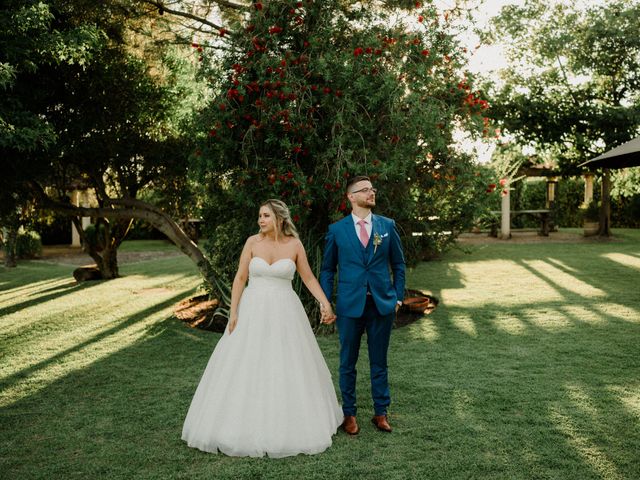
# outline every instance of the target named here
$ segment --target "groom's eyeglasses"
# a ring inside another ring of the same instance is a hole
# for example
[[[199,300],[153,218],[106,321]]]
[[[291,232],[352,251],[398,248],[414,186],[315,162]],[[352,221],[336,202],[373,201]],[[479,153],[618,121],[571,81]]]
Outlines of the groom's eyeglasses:
[[[370,187],[366,187],[352,192],[351,193],[353,194],[362,192],[363,193],[367,194],[370,192],[376,194],[378,190],[376,188]]]

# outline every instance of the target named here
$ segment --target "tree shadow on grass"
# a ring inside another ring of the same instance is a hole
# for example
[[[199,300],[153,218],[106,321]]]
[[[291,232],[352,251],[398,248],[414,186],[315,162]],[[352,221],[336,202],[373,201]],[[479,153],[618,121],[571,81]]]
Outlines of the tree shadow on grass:
[[[186,447],[180,438],[182,423],[199,378],[220,335],[186,328],[172,317],[148,327],[145,337],[53,382],[1,411],[2,429],[10,440],[3,449],[4,470],[14,478],[89,478],[209,478],[214,471],[217,478],[340,478],[357,471],[360,476],[399,478],[554,478],[581,479],[610,477],[636,478],[640,471],[632,459],[640,441],[636,418],[617,392],[638,384],[638,361],[618,370],[611,363],[636,358],[632,338],[639,333],[640,326],[605,315],[597,326],[576,322],[563,329],[548,330],[528,321],[524,313],[536,305],[506,306],[492,303],[475,312],[476,336],[460,330],[450,318],[469,315],[469,310],[458,306],[436,311],[430,318],[441,333],[434,342],[423,341],[419,322],[394,333],[391,356],[393,435],[382,435],[363,422],[361,435],[354,439],[340,433],[334,437],[334,445],[323,454],[278,460],[235,458],[206,454]],[[494,319],[507,315],[521,318],[526,326],[519,335],[500,327]],[[367,368],[360,368],[359,397],[365,421],[369,399]],[[336,372],[337,342],[320,341]],[[102,342],[103,335],[90,341]]]
[[[429,460],[416,460],[416,467],[444,469],[440,478],[458,478],[470,476],[480,478],[638,478],[640,467],[634,459],[640,445],[637,415],[623,400],[624,392],[638,394],[640,365],[634,340],[640,333],[640,324],[627,322],[600,312],[601,321],[597,324],[586,324],[577,318],[568,318],[563,328],[549,329],[529,320],[526,313],[540,306],[536,304],[526,304],[516,307],[491,303],[479,309],[452,307],[437,310],[429,319],[438,331],[437,337],[412,346],[411,362],[402,361],[403,355],[396,354],[391,361],[392,368],[401,369],[400,380],[394,382],[398,403],[392,410],[404,413],[416,409],[417,422],[407,421],[416,437],[424,439],[425,448],[438,451],[443,458],[460,454],[456,465],[430,465]],[[475,334],[460,329],[454,319],[473,317]],[[425,334],[420,324],[407,327],[410,340],[418,340]],[[503,322],[503,318],[515,318],[524,324],[522,328],[510,330]],[[557,305],[552,303],[541,307],[553,309]],[[576,397],[576,389],[585,394]],[[408,347],[404,342],[399,350]]]
[[[187,295],[191,295],[195,291],[195,287],[187,292],[182,292],[150,307],[138,312],[127,319],[104,331],[55,354],[42,361],[20,370],[0,380],[0,389],[3,390],[10,388],[17,382],[27,379],[37,371],[44,369],[53,364],[63,361],[64,358],[73,353],[100,342],[157,312],[169,307],[176,303]]]

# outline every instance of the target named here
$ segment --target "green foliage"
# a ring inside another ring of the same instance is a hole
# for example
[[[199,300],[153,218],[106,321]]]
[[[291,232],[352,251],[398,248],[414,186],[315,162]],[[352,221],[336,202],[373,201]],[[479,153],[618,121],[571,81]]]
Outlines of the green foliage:
[[[91,224],[84,228],[85,237],[85,241],[87,242],[89,247],[97,252],[101,251],[105,248],[109,241],[107,229],[103,221],[95,224]]]
[[[587,222],[597,222],[599,218],[600,208],[596,201],[591,201],[588,205],[581,210],[583,220]]]
[[[510,67],[501,72],[501,84],[492,88],[492,113],[501,123],[505,131],[515,136],[522,145],[534,146],[540,152],[554,150],[563,173],[576,173],[578,164],[591,158],[638,135],[640,122],[640,38],[637,34],[640,3],[620,0],[609,1],[586,9],[578,4],[532,0],[521,6],[506,6],[494,22],[493,37],[501,39],[506,45],[511,62]]]
[[[42,253],[42,245],[40,235],[36,232],[29,230],[25,230],[21,229],[18,233],[16,240],[16,256],[20,259],[30,259],[39,257]]]

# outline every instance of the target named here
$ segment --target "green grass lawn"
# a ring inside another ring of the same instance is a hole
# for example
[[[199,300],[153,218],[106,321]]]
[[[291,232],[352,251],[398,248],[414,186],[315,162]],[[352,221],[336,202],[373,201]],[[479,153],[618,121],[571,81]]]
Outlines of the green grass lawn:
[[[188,328],[171,316],[174,303],[195,293],[200,281],[190,261],[182,256],[122,265],[120,280],[75,286],[70,275],[71,267],[25,261],[15,270],[0,268],[0,479],[122,478],[181,479],[241,478],[414,479],[639,479],[640,474],[640,231],[615,231],[617,242],[583,244],[511,244],[504,242],[454,251],[441,260],[422,264],[408,273],[408,286],[431,292],[442,300],[433,314],[393,333],[390,355],[390,374],[392,386],[391,435],[375,431],[371,425],[366,350],[360,359],[359,399],[362,433],[353,439],[339,431],[332,447],[323,454],[274,460],[224,457],[187,448],[180,438],[183,419],[201,374],[220,335]],[[331,370],[337,373],[338,345],[336,335],[317,339]],[[133,251],[141,247],[133,243],[124,247]]]

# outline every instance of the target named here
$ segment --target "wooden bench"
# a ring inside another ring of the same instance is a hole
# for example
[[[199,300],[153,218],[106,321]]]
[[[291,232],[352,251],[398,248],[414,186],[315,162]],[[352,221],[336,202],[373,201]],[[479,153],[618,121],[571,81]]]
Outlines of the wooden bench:
[[[540,209],[536,210],[520,210],[510,211],[510,222],[516,217],[522,215],[529,215],[537,218],[540,222],[540,230],[538,231],[539,235],[548,236],[551,228],[551,210],[545,209]],[[490,235],[494,237],[498,237],[498,229],[500,224],[500,220],[502,212],[500,211],[491,211],[492,214],[496,215],[496,220],[492,222]]]

